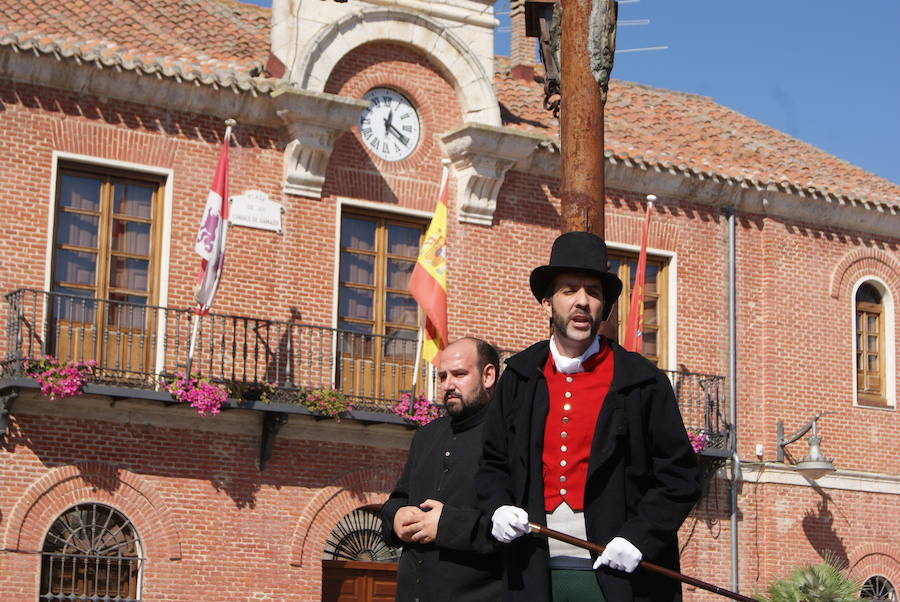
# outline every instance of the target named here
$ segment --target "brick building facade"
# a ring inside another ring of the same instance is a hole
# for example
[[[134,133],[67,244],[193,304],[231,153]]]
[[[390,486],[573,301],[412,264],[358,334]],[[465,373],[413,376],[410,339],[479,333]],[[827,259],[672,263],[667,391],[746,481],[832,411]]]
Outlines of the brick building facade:
[[[451,338],[475,334],[510,352],[546,336],[546,323],[526,284],[531,268],[543,263],[559,227],[558,132],[556,121],[541,109],[541,69],[524,63],[519,39],[512,59],[493,56],[492,1],[391,2],[275,2],[270,10],[223,0],[76,3],[0,0],[0,212],[0,280],[9,308],[0,317],[4,334],[0,468],[0,597],[27,601],[115,582],[121,600],[338,600],[335,588],[355,589],[359,600],[390,599],[390,561],[390,554],[369,540],[366,509],[384,501],[402,467],[413,428],[386,408],[414,385],[427,394],[428,372],[413,359],[418,316],[405,290],[405,279],[438,194],[442,158],[451,160],[448,307]],[[647,193],[657,195],[650,229],[649,292],[644,353],[672,375],[687,426],[708,433],[709,490],[680,533],[684,573],[750,594],[800,564],[834,556],[872,586],[900,588],[900,454],[889,444],[898,426],[896,298],[900,295],[900,187],[698,96],[613,81],[607,108],[606,236],[615,266],[626,277],[636,260]],[[233,389],[221,414],[203,417],[162,390],[158,383],[184,367],[198,259],[192,249],[218,156],[226,118],[237,119],[229,161],[229,191],[283,206],[281,232],[234,225],[229,232],[226,272],[211,317],[204,319],[194,368]],[[379,87],[404,96],[419,122],[420,141],[403,160],[382,159],[359,121],[366,93]],[[102,362],[82,397],[50,400],[22,370],[22,360],[44,354]],[[838,470],[809,482],[791,467],[806,453],[804,440],[787,446],[787,462],[777,462],[776,423],[789,435],[817,414],[823,449]],[[343,390],[355,407],[337,422],[290,403],[307,387]],[[86,558],[104,557],[78,524],[106,525],[110,544],[129,552],[116,558],[119,581],[77,567]],[[736,293],[734,373],[730,373],[729,295],[732,266]],[[253,381],[278,384],[269,404],[240,394]],[[687,601],[714,597],[685,587]]]

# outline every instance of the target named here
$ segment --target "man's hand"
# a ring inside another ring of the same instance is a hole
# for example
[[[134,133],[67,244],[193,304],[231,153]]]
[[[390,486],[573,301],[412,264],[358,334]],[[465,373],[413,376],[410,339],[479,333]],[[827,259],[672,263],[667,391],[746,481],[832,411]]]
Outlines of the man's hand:
[[[496,509],[492,517],[492,528],[491,532],[495,539],[502,543],[509,543],[520,536],[530,532],[527,513],[524,509],[513,506],[502,506]]]
[[[416,533],[411,537],[411,541],[418,543],[425,544],[434,542],[436,538],[440,518],[443,507],[443,503],[432,499],[427,499],[418,506],[425,511],[421,515],[419,521],[410,525],[410,529],[415,529]]]
[[[627,573],[631,573],[636,569],[642,558],[642,553],[632,544],[627,540],[621,537],[616,537],[607,544],[604,551],[595,561],[593,567],[595,571],[602,566],[607,566]]]
[[[412,537],[416,534],[421,527],[418,526],[422,518],[426,513],[416,506],[403,506],[397,510],[394,517],[393,524],[393,529],[398,538],[402,541],[408,543],[413,541]]]

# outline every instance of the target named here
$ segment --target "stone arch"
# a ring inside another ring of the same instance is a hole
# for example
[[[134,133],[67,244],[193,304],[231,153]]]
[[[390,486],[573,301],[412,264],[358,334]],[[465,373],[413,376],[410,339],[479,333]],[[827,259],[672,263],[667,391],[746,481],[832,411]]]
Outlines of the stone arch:
[[[345,474],[333,485],[323,488],[302,508],[291,540],[290,561],[292,565],[306,567],[320,567],[319,561],[327,538],[334,526],[345,515],[362,506],[383,503],[393,488],[403,468],[399,463],[374,469],[369,468],[357,470]]]
[[[373,42],[392,42],[410,46],[426,54],[439,68],[454,88],[463,110],[465,121],[497,126],[501,125],[499,106],[493,87],[492,75],[485,72],[480,62],[463,41],[448,28],[423,15],[399,8],[368,8],[345,16],[315,35],[299,53],[298,65],[290,77],[303,89],[321,93],[334,67],[343,56],[361,45]]]
[[[170,511],[150,483],[140,476],[110,464],[98,462],[81,462],[52,469],[32,484],[17,501],[9,514],[3,538],[4,549],[28,553],[39,553],[47,530],[55,519],[67,509],[77,504],[94,502],[108,505],[117,509],[132,521],[140,537],[147,558],[181,559],[179,535]]]
[[[854,548],[848,556],[850,573],[861,581],[875,575],[880,575],[886,578],[900,591],[900,549],[883,543],[867,543]]]
[[[833,298],[838,299],[841,295],[850,293],[850,286],[864,276],[878,276],[884,279],[893,292],[900,295],[900,262],[894,257],[880,249],[866,248],[853,251],[844,256],[834,268],[832,272],[829,291]]]

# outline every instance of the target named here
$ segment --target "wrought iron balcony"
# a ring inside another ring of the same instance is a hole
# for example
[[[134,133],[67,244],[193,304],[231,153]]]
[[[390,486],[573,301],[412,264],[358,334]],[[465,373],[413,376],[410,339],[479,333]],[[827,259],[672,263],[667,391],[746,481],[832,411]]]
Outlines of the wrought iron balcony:
[[[344,393],[356,409],[384,412],[406,392],[426,390],[431,375],[425,362],[417,357],[415,340],[393,336],[362,333],[300,323],[211,313],[201,320],[191,371],[228,386],[232,391],[244,390],[253,383],[272,385],[276,391],[272,401],[291,401],[301,390],[332,387]],[[0,374],[5,377],[23,376],[22,360],[51,354],[61,361],[94,359],[99,363],[98,379],[105,384],[141,390],[159,390],[160,382],[184,370],[190,342],[192,311],[133,303],[126,300],[100,299],[21,288],[7,294],[6,346]],[[725,450],[727,431],[722,413],[725,397],[725,377],[683,372],[667,372],[671,380],[687,427],[707,433],[707,448]]]

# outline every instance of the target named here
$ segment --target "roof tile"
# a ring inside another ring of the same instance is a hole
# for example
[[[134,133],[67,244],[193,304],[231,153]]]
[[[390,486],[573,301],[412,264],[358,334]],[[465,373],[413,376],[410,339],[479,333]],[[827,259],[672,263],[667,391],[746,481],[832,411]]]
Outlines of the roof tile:
[[[276,81],[255,76],[265,67],[269,52],[270,9],[228,0],[0,0],[0,45],[89,61],[215,85],[271,91]],[[797,192],[830,194],[900,206],[900,186],[714,102],[710,98],[613,79],[606,108],[606,155],[615,159],[762,186],[775,184]],[[558,122],[543,108],[542,69],[537,65],[535,79],[528,81],[510,78],[508,58],[498,57],[495,63],[495,85],[503,122],[506,126],[546,136],[553,146],[558,143]]]

